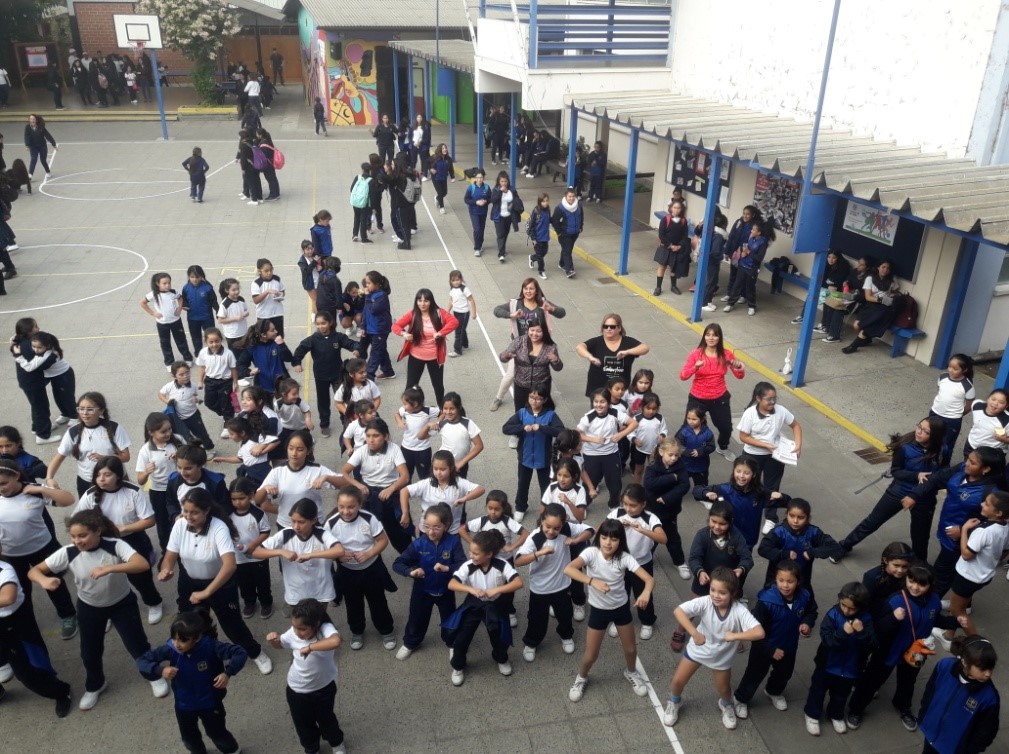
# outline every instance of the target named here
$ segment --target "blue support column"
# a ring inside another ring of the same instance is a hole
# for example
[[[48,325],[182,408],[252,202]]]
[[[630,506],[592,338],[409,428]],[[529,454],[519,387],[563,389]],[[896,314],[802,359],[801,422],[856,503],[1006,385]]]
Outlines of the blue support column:
[[[484,99],[482,94],[476,93],[476,155],[477,165],[480,169],[484,169],[484,154],[485,150],[484,133]]]
[[[451,71],[451,86],[449,96],[449,121],[450,153],[455,160],[456,150],[456,132],[457,110],[457,96],[456,92],[457,86],[457,72]]]
[[[572,105],[569,110],[569,143],[567,161],[567,186],[574,186],[576,167],[576,155],[578,124],[578,110]]]
[[[1000,363],[1000,366],[994,382],[995,387],[1003,389],[1007,389],[1009,386],[1009,342],[1007,342],[1003,357]]]
[[[710,155],[709,176],[705,214],[703,222],[703,232],[698,254],[696,282],[694,298],[692,305],[691,320],[699,323],[702,319],[702,308],[704,301],[708,268],[710,261],[709,257],[714,235],[715,220],[718,210],[717,204],[719,196],[721,181],[717,178],[721,175],[722,157],[719,153]],[[669,142],[670,150],[675,146]]]
[[[516,187],[517,169],[517,148],[515,131],[516,109],[518,100],[514,91],[509,96],[510,100],[509,115],[510,120],[509,129],[509,179],[511,187]]]
[[[394,50],[392,54],[393,68],[394,100],[394,115],[395,119],[394,124],[397,128],[401,118],[400,91],[400,83],[398,59],[398,53]]]
[[[424,61],[425,87],[424,95],[425,107],[425,119],[430,122],[432,114],[432,107],[434,92],[432,85],[432,79],[431,72],[432,64],[428,61]]]
[[[531,71],[537,69],[538,57],[538,7],[537,0],[530,0],[529,5],[529,22],[528,26],[529,42],[529,57],[528,66]]]
[[[979,246],[978,242],[963,240],[961,246],[948,295],[948,309],[941,323],[933,364],[935,368],[945,369],[953,350],[953,343],[959,326],[964,303],[972,275]]]
[[[415,121],[414,76],[414,69],[413,65],[414,61],[412,54],[408,58],[408,109],[409,120],[412,128]]]
[[[636,128],[631,128],[627,165],[627,178],[625,190],[621,235],[621,244],[617,275],[626,275],[628,271],[630,232],[631,232],[634,191],[634,177],[636,173],[636,167],[640,130]]]

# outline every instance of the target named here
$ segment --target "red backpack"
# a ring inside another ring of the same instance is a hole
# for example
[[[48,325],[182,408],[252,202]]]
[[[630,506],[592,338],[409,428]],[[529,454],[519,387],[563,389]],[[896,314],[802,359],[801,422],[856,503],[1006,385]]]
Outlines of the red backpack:
[[[908,329],[917,329],[918,306],[915,300],[909,295],[903,295],[897,305],[897,314],[893,323],[896,327]]]

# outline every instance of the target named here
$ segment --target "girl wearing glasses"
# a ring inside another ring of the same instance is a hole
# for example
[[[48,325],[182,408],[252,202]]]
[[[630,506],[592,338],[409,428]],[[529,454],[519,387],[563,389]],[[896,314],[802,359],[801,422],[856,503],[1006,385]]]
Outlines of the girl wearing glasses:
[[[80,422],[71,428],[64,434],[57,451],[47,470],[46,485],[52,486],[56,474],[66,457],[71,456],[76,460],[77,471],[76,494],[80,497],[92,486],[95,466],[102,459],[109,456],[117,456],[124,464],[130,461],[130,439],[122,427],[110,419],[106,400],[102,394],[97,392],[86,392],[77,400],[77,412]]]
[[[604,316],[601,329],[601,335],[588,339],[576,347],[577,354],[582,358],[588,360],[590,364],[586,384],[585,396],[590,398],[595,391],[606,386],[608,380],[614,377],[622,377],[626,385],[630,383],[635,358],[649,353],[649,346],[634,338],[627,336],[620,315],[612,312]]]

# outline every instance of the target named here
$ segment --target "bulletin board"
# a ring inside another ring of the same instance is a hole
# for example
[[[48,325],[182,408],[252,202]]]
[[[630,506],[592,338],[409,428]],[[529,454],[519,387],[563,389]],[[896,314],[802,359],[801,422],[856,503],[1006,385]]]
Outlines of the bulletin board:
[[[670,154],[670,177],[669,181],[672,185],[699,196],[706,197],[710,178],[711,156],[705,152],[674,144]],[[725,208],[729,206],[729,188],[732,164],[728,159],[722,159],[718,204]]]
[[[849,202],[838,201],[830,241],[830,248],[839,248],[846,257],[853,259],[868,255],[878,261],[888,259],[893,262],[895,275],[903,280],[914,282],[925,229],[925,225],[906,218],[898,218],[894,233],[888,234],[888,239],[892,239],[892,244],[877,240],[869,235],[845,229],[846,217],[850,228]]]

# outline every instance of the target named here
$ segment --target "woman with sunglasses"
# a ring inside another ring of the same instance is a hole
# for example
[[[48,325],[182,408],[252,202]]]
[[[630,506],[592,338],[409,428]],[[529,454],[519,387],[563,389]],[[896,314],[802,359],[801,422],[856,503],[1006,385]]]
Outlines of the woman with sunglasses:
[[[585,395],[590,398],[594,390],[605,387],[610,378],[622,377],[626,384],[630,384],[634,360],[648,353],[649,346],[627,335],[619,314],[609,313],[602,318],[601,335],[588,339],[576,347],[576,354],[589,361]]]

